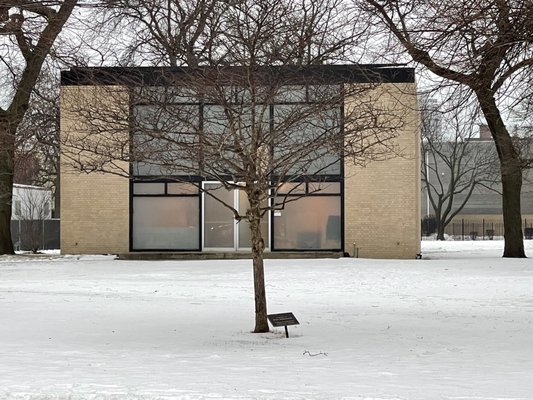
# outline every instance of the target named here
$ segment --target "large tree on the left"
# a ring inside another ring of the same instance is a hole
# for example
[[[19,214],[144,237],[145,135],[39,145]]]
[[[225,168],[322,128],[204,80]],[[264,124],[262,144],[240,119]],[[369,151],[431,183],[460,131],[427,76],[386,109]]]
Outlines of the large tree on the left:
[[[14,252],[10,231],[11,207],[15,151],[17,139],[17,130],[28,108],[32,92],[38,82],[44,63],[53,48],[57,38],[79,0],[0,0],[0,71],[2,71],[0,98],[0,136],[0,254],[10,254]]]

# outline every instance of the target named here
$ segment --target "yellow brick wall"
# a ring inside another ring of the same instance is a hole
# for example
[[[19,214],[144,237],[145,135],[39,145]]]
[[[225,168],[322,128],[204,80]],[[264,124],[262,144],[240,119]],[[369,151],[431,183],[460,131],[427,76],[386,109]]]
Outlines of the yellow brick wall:
[[[389,110],[395,110],[402,119],[402,126],[394,140],[397,155],[383,161],[372,161],[365,165],[355,165],[349,160],[345,160],[345,250],[353,256],[354,246],[358,249],[358,256],[368,258],[415,258],[420,251],[420,151],[419,118],[414,84],[385,84],[373,89],[368,95]],[[346,115],[359,105],[355,102],[345,101]]]
[[[85,86],[63,86],[61,94],[61,250],[62,254],[75,254],[116,253],[129,251],[129,181],[125,174],[128,170],[128,163],[123,160],[113,160],[113,164],[105,163],[106,153],[121,148],[121,151],[127,151],[127,119],[128,95],[126,89],[117,87]],[[113,149],[108,148],[97,154],[109,137],[113,137],[116,145],[121,141],[122,147],[118,146]],[[97,165],[100,160],[100,166],[108,172],[80,172],[80,168],[89,168]],[[94,112],[95,109],[106,110],[107,116]]]

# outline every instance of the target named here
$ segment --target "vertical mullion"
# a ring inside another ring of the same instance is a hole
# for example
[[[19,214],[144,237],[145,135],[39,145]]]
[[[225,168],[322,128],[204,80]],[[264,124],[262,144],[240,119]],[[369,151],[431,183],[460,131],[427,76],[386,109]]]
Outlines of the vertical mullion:
[[[200,194],[201,200],[201,206],[202,210],[201,215],[201,222],[200,220],[201,226],[201,230],[200,228],[202,239],[200,244],[201,246],[201,251],[204,251],[205,247],[205,195],[206,197],[205,192],[206,191],[202,190]],[[202,188],[203,189],[205,189],[206,182],[202,182],[201,184]]]
[[[236,251],[238,250],[240,246],[239,239],[239,230],[240,228],[238,222],[235,218],[233,218],[234,228],[234,250]],[[240,189],[235,189],[233,190],[234,194],[233,205],[234,207],[238,212],[240,215],[239,200]]]

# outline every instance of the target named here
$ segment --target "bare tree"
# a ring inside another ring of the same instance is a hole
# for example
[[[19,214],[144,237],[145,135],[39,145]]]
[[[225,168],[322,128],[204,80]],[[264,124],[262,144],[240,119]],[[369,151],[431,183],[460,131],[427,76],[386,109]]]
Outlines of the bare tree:
[[[97,85],[104,83],[123,86],[113,95],[113,86],[107,86],[99,105],[91,92],[76,91],[69,112],[83,121],[84,130],[71,137],[65,136],[63,153],[78,170],[85,172],[107,172],[131,177],[129,169],[131,164],[135,182],[147,183],[165,179],[195,186],[214,202],[230,212],[235,220],[248,225],[253,263],[256,319],[254,332],[268,332],[263,260],[266,240],[262,227],[270,209],[282,210],[291,201],[324,189],[335,179],[338,186],[341,164],[346,159],[359,164],[390,157],[398,150],[393,140],[404,123],[400,104],[381,101],[388,91],[379,84],[392,80],[391,69],[376,67],[320,66],[316,64],[342,56],[356,39],[353,26],[345,25],[347,16],[330,8],[334,0],[315,2],[289,0],[270,0],[265,2],[243,1],[224,3],[224,14],[217,18],[217,47],[211,50],[214,59],[208,59],[191,68],[119,70],[120,78],[113,77],[108,70],[78,70],[73,72],[81,82]],[[246,196],[247,207],[241,208],[227,200],[226,193],[241,190]],[[116,107],[105,106],[110,98],[121,99]],[[131,105],[124,95],[124,86],[130,87]],[[131,141],[124,131],[134,133]],[[204,185],[206,181],[218,182],[213,185]]]
[[[166,65],[170,66],[233,65],[241,63],[276,64],[297,64],[302,65],[319,64],[326,61],[354,59],[358,43],[363,42],[366,25],[352,22],[359,17],[353,11],[348,13],[343,0],[319,0],[311,2],[304,0],[269,0],[258,2],[243,0],[234,1],[208,0],[195,1],[191,0],[106,0],[110,24],[130,34],[122,36],[125,51],[122,58],[123,65]],[[267,15],[270,9],[275,16]],[[290,18],[294,25],[287,24]],[[263,34],[268,31],[276,35]],[[280,15],[281,9],[286,15]]]
[[[43,186],[54,189],[58,184],[59,142],[59,79],[55,75],[55,68],[48,63],[42,69],[40,77],[33,90],[28,109],[17,129],[15,160],[14,182],[21,184]]]
[[[196,66],[219,57],[212,52],[219,40],[221,19],[228,7],[227,2],[216,0],[163,0],[108,0],[103,3],[107,5],[107,21],[114,26],[117,31],[121,31],[121,39],[124,44],[121,60],[125,65],[148,63],[152,65],[165,65],[176,66],[181,65]]]
[[[474,3],[470,2],[413,0],[363,0],[362,3],[379,22],[387,29],[413,60],[444,79],[455,82],[471,89],[476,97],[493,137],[500,163],[505,237],[504,257],[525,257],[521,224],[521,212],[520,199],[523,163],[513,141],[502,115],[503,100],[512,92],[523,92],[521,81],[525,79],[533,64],[533,3],[529,0],[484,0]]]
[[[0,254],[13,253],[10,229],[12,188],[13,182],[14,161],[18,128],[28,108],[32,91],[38,81],[42,67],[56,40],[77,3],[77,0],[69,0],[49,2],[38,1],[0,0],[0,69],[2,73],[2,79],[1,84],[7,89],[5,93],[8,99],[2,99],[4,106],[0,108]]]
[[[30,101],[29,107],[22,121],[17,130],[17,149],[15,159],[15,174],[14,181],[18,183],[41,186],[51,188],[54,194],[55,208],[59,212],[60,191],[59,172],[59,78],[56,74],[56,69],[48,64],[42,71],[39,80],[34,88]],[[22,169],[32,160],[33,169],[31,176],[26,176],[26,181],[20,181]]]
[[[494,146],[491,140],[478,140],[476,127],[479,115],[476,105],[468,105],[464,99],[457,99],[453,101],[448,100],[446,104],[447,110],[441,110],[438,105],[424,100],[421,105],[422,121],[422,178],[427,198],[427,214],[433,209],[437,231],[437,240],[444,240],[444,230],[457,214],[461,212],[476,189],[484,187],[497,192],[499,182],[497,166],[498,162]]]
[[[24,150],[17,150],[15,153],[14,180],[14,183],[17,183],[27,185],[33,185],[37,181],[40,168],[40,162],[38,158],[35,154],[30,151],[26,151]]]

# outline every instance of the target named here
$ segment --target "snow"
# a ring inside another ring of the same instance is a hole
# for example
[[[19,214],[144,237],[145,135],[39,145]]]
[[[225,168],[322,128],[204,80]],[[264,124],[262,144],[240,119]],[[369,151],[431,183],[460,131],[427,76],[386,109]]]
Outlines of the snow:
[[[527,259],[501,259],[503,241],[439,242],[423,241],[423,260],[266,260],[266,276],[269,313],[292,311],[302,324],[288,329],[291,337],[287,340],[282,327],[266,334],[251,334],[254,313],[251,262],[246,260],[170,261],[118,261],[112,256],[60,256],[56,254],[3,256],[0,260],[0,399],[77,400],[320,399],[387,400],[397,399],[516,400],[533,399],[533,263]],[[528,253],[533,255],[533,241],[526,243]]]

